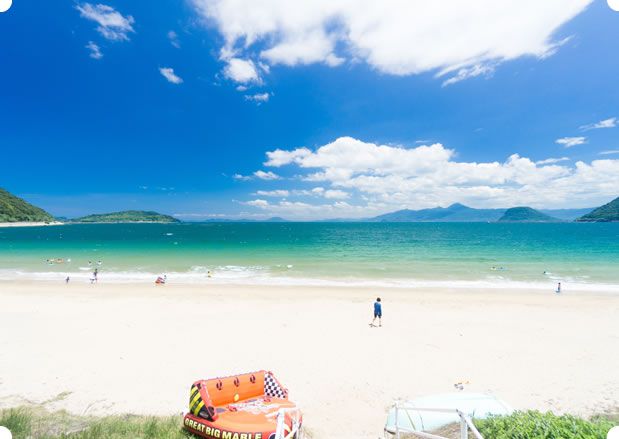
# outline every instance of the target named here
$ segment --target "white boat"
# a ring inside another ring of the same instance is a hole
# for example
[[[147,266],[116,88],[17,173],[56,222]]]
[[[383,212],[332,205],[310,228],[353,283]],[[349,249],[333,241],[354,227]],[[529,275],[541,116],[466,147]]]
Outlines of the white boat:
[[[397,429],[401,431],[430,432],[453,423],[459,423],[461,419],[455,410],[458,410],[473,419],[484,419],[492,415],[509,415],[514,411],[508,404],[492,395],[473,393],[460,392],[425,396],[409,401],[398,403],[397,418]],[[395,406],[390,409],[385,426],[385,433],[396,434],[396,410]],[[439,412],[425,409],[443,409],[451,412]]]

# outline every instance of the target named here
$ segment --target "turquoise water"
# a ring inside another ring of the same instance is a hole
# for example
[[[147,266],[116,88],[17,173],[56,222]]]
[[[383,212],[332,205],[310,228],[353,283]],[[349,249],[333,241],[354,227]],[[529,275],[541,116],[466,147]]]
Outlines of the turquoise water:
[[[454,284],[476,282],[480,285],[514,283],[548,285],[558,282],[619,286],[619,224],[570,224],[426,223],[218,223],[190,224],[100,224],[13,228],[0,228],[0,279],[29,278],[60,279],[67,275],[87,279],[95,266],[100,270],[100,281],[152,281],[155,275],[166,273],[171,282],[213,282],[302,283],[336,282],[353,284],[376,283],[411,286],[433,283]],[[50,264],[46,260],[58,258],[64,261]]]

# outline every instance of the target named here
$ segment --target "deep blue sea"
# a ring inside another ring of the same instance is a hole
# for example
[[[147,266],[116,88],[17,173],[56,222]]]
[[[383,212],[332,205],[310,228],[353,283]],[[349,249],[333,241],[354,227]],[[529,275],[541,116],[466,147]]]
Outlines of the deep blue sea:
[[[166,274],[170,282],[203,282],[374,285],[410,287],[432,285],[494,287],[503,285],[550,287],[560,281],[567,285],[578,284],[590,289],[619,288],[619,223],[581,224],[577,223],[528,224],[464,223],[184,223],[180,224],[99,224],[9,228],[0,228],[0,279],[35,279],[60,280],[67,276],[87,281],[94,269],[98,268],[100,281],[152,282],[155,276]]]

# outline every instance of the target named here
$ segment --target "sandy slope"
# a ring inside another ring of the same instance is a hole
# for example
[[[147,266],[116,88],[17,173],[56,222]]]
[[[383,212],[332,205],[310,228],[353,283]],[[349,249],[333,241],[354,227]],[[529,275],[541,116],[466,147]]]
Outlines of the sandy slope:
[[[426,394],[452,391],[454,381],[470,380],[469,390],[495,393],[518,408],[537,408],[586,414],[619,404],[619,296],[613,295],[530,293],[518,291],[381,290],[384,303],[384,328],[368,327],[375,291],[359,289],[269,287],[116,285],[24,283],[0,283],[0,405],[14,405],[25,399],[40,402],[67,390],[73,393],[52,406],[96,414],[122,412],[171,414],[185,409],[189,386],[193,380],[263,368],[273,370],[290,389],[292,398],[304,409],[306,424],[317,438],[375,438],[381,435],[387,408],[396,398],[411,398]]]

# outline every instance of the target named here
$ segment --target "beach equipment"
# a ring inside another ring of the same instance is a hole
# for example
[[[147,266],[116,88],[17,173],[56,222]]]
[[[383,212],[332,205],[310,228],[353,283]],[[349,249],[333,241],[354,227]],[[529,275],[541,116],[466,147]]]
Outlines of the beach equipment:
[[[394,436],[399,437],[399,433],[412,432],[431,432],[450,424],[460,423],[463,434],[470,429],[478,437],[471,419],[484,419],[492,415],[509,415],[514,411],[508,404],[492,395],[477,393],[459,392],[426,396],[404,402],[396,402],[389,411],[386,423],[384,428],[385,436]],[[438,436],[423,436],[419,437],[440,437]]]
[[[221,378],[195,381],[190,389],[189,412],[185,415],[183,423],[185,429],[193,434],[206,438],[231,439],[300,439],[302,435],[302,416],[295,404],[288,399],[288,392],[275,377],[271,371],[259,371]]]

